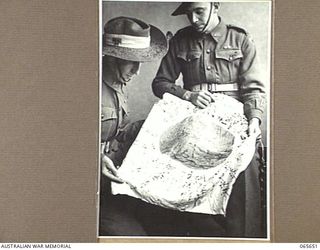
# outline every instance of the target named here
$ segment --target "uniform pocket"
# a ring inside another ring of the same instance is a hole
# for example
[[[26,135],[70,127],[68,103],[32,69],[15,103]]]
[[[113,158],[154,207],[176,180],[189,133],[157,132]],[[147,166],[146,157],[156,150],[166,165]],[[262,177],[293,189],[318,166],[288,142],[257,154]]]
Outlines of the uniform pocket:
[[[196,59],[199,59],[201,56],[201,51],[190,51],[184,52],[186,51],[182,51],[177,54],[177,57],[181,59],[185,62],[191,62]]]
[[[108,141],[117,134],[118,128],[118,119],[117,110],[114,108],[106,107],[102,107],[101,110],[101,137],[102,141]]]
[[[242,57],[243,59],[243,54],[241,50],[236,48],[234,49],[224,49],[216,50],[215,53],[217,67],[221,73],[222,82],[236,82],[238,79],[239,69],[241,61]]]
[[[180,63],[181,67],[181,72],[182,72],[185,84],[197,82],[199,81],[200,70],[201,60],[202,51],[196,50],[191,50],[189,51],[180,51],[177,55],[177,57]]]
[[[117,112],[115,108],[106,107],[102,107],[101,110],[101,121],[105,121],[115,119],[117,119]]]
[[[243,58],[243,55],[241,50],[239,49],[224,49],[222,50],[216,50],[216,57],[217,59],[221,59],[225,60],[229,62]]]

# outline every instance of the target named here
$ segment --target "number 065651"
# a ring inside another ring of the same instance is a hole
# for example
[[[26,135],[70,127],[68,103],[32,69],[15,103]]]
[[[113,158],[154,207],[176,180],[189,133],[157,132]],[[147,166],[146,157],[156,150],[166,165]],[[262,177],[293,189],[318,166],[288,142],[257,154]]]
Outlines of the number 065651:
[[[317,244],[313,243],[307,243],[303,244],[300,244],[300,248],[305,249],[316,249],[317,248]]]

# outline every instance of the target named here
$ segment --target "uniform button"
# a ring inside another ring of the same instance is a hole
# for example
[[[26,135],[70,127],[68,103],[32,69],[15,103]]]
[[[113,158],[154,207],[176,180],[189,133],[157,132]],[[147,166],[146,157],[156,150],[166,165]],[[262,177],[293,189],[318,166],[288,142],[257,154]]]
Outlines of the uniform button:
[[[104,118],[104,114],[101,114],[101,118],[103,119]]]
[[[228,47],[229,46],[224,46],[223,49],[227,49]]]
[[[210,70],[211,68],[211,66],[207,66],[207,70]]]
[[[233,56],[230,56],[229,59],[232,60],[233,58]]]
[[[210,49],[207,49],[206,52],[207,53],[209,54],[211,52]]]

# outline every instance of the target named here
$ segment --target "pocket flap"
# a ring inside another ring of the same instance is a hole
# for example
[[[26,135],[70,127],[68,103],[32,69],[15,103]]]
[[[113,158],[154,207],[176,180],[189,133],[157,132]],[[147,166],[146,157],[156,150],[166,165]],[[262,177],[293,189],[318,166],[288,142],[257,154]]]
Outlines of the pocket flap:
[[[108,107],[102,107],[101,112],[101,121],[105,121],[111,119],[116,119],[118,118],[116,109]]]
[[[185,61],[189,61],[187,62],[191,61],[195,59],[199,59],[201,55],[202,52],[200,51],[187,51],[189,52],[180,51],[177,55],[177,57],[183,59]]]
[[[215,55],[216,53],[216,58],[225,59],[223,60],[232,61],[238,59],[243,58],[243,55],[241,50],[239,49],[223,49],[221,50],[216,50]]]

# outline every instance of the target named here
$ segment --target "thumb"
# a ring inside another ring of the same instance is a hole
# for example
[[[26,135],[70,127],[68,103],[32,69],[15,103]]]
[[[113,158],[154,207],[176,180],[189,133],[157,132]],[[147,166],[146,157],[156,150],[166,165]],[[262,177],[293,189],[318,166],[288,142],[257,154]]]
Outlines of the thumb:
[[[114,174],[116,176],[118,176],[117,169],[114,165],[113,161],[109,158],[110,157],[105,156],[102,159],[102,161],[107,169],[111,171],[113,175]]]

